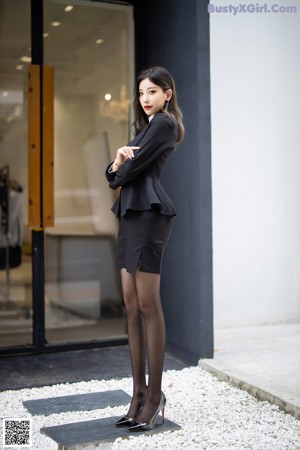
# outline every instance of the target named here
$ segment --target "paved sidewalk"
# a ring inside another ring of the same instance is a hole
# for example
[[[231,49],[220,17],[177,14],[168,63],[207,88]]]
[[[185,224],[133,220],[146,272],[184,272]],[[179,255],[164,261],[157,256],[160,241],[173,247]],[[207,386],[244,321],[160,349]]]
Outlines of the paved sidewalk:
[[[280,324],[230,329],[220,329],[215,331],[215,354],[213,360],[200,360],[199,366],[215,374],[219,379],[227,381],[247,391],[261,400],[267,400],[277,405],[282,409],[300,419],[300,324]]]

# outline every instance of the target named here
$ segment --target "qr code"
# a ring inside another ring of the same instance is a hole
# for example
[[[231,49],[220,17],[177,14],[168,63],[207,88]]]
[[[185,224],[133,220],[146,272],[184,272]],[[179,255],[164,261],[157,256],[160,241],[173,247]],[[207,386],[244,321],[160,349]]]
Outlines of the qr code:
[[[3,447],[31,447],[31,442],[32,438],[31,433],[31,419],[3,419]]]

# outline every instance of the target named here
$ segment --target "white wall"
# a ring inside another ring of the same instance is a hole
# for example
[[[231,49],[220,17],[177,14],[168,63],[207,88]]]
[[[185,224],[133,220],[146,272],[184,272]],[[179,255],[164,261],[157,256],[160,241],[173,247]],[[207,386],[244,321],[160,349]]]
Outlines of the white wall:
[[[298,14],[252,13],[231,14],[210,13],[211,35],[212,163],[213,190],[214,299],[215,327],[223,327],[300,321],[300,56],[300,3],[293,1],[288,4],[298,4]]]

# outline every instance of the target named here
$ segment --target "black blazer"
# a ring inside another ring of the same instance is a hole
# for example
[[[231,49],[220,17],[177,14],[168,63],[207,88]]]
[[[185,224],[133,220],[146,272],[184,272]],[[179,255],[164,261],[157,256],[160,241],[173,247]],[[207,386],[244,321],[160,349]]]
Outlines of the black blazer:
[[[121,187],[120,195],[112,208],[117,217],[124,216],[128,210],[133,210],[142,211],[151,209],[152,205],[158,205],[162,214],[172,216],[176,215],[175,207],[161,185],[160,180],[161,174],[167,159],[171,153],[175,148],[178,131],[177,125],[171,117],[164,113],[159,113],[154,116],[150,122],[128,145],[131,146],[140,146],[141,148],[135,152],[135,158],[126,160],[119,170],[114,172],[109,172],[112,162],[107,168],[105,174],[111,188],[114,189]]]

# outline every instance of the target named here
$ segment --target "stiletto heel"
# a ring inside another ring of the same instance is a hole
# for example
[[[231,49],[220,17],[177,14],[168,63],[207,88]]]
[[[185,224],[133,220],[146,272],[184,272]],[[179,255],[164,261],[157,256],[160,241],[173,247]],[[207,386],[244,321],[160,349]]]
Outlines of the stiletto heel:
[[[161,399],[157,409],[151,419],[147,422],[134,421],[128,428],[128,432],[133,432],[148,431],[154,428],[155,427],[160,411],[162,414],[162,419],[161,426],[164,422],[164,411],[166,403],[166,399],[165,395],[161,392]]]
[[[166,397],[165,400],[165,401],[162,408],[162,420],[161,425],[165,424],[164,423],[164,413],[166,401]]]

